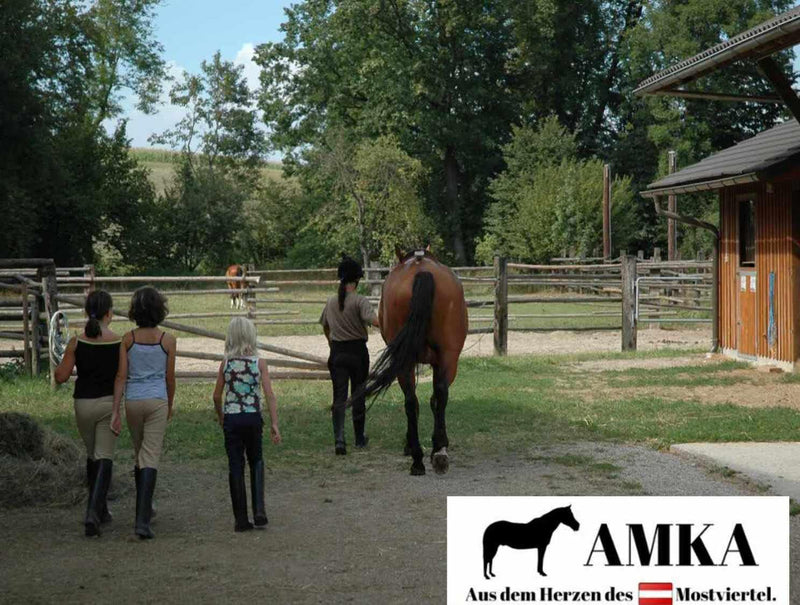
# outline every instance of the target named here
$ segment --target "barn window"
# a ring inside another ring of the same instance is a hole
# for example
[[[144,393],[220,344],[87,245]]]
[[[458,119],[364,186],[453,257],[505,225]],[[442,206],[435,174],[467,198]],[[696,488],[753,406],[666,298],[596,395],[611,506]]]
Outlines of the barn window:
[[[739,206],[739,250],[740,266],[755,266],[755,202],[751,199],[740,201]]]

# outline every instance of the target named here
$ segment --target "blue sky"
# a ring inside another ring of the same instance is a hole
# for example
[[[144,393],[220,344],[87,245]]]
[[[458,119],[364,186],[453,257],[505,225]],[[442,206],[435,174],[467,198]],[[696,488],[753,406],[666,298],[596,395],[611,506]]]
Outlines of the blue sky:
[[[235,0],[223,3],[218,0],[166,0],[157,10],[155,36],[164,47],[164,57],[172,74],[177,76],[184,70],[194,73],[198,72],[202,61],[210,59],[218,49],[224,58],[245,66],[245,74],[253,87],[257,83],[258,69],[252,61],[254,46],[263,42],[278,40],[282,38],[279,28],[284,18],[284,7],[290,6],[291,0]],[[147,140],[151,134],[165,130],[179,120],[182,114],[181,110],[164,103],[155,115],[145,115],[135,110],[131,99],[126,99],[123,104],[128,122],[127,132],[134,147],[149,147]]]

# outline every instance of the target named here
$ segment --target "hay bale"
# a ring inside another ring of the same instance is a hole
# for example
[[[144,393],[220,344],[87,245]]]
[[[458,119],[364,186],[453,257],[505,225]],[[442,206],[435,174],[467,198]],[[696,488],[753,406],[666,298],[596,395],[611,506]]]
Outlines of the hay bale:
[[[14,507],[36,505],[72,505],[85,499],[85,477],[84,454],[74,441],[58,434],[47,428],[40,427],[32,417],[18,413],[2,413],[0,417],[0,507]]]
[[[30,415],[12,412],[0,414],[0,455],[23,458],[27,457],[37,461],[44,457],[44,441],[45,435],[44,431]]]

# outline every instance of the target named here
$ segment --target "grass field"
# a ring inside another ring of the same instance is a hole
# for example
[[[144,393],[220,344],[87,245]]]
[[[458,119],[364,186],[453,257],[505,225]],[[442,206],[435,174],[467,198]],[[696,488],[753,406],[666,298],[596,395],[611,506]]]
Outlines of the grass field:
[[[660,387],[688,381],[743,383],[749,380],[740,363],[725,362],[707,366],[683,366],[649,370],[634,369],[595,373],[575,372],[576,361],[628,359],[633,356],[620,354],[561,357],[463,358],[459,376],[451,391],[447,417],[452,456],[456,459],[514,454],[521,456],[531,455],[532,448],[562,442],[585,441],[635,442],[663,448],[677,442],[716,441],[768,441],[795,440],[800,428],[800,412],[786,408],[751,408],[733,405],[711,405],[692,398],[670,399],[654,396],[627,395],[623,387],[611,396],[586,399],[582,394],[588,389],[610,384]],[[272,468],[323,467],[334,464],[330,434],[330,385],[326,382],[279,381],[275,386],[279,402],[280,427],[285,441],[280,447],[265,445]],[[166,434],[168,457],[178,460],[214,459],[224,456],[221,431],[214,421],[210,384],[180,383],[176,394],[176,415]],[[0,381],[0,411],[25,412],[61,433],[77,438],[69,387],[51,391],[45,380],[17,379]],[[406,422],[400,390],[394,385],[387,395],[377,401],[368,413],[368,431],[371,451],[396,456],[398,465],[405,468],[406,462],[400,455]],[[433,422],[427,404],[431,391],[430,383],[420,385],[418,391],[421,406],[420,433],[427,451]],[[128,435],[124,431],[119,444],[121,453],[131,450]],[[669,357],[686,352],[660,352],[640,357]]]
[[[174,174],[175,166],[181,155],[177,152],[163,149],[139,148],[131,148],[130,153],[141,165],[150,171],[150,180],[156,189],[157,193],[162,193],[171,181]],[[282,179],[282,170],[280,162],[267,162],[262,170],[263,177],[273,180]]]

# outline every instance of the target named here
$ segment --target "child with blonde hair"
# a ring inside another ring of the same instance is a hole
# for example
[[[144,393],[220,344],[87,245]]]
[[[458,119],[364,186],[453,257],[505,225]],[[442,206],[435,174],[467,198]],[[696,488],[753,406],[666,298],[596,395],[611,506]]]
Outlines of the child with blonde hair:
[[[250,470],[251,500],[255,527],[262,527],[268,523],[264,503],[264,469],[262,453],[262,391],[267,403],[271,422],[270,432],[272,442],[276,444],[281,442],[277,416],[277,401],[272,389],[266,361],[258,357],[256,328],[248,318],[234,317],[229,324],[225,346],[225,358],[220,365],[213,397],[218,420],[224,431],[225,446],[229,464],[229,486],[235,521],[235,531],[239,532],[252,529],[254,525],[249,522],[244,477],[244,458],[246,454]]]

